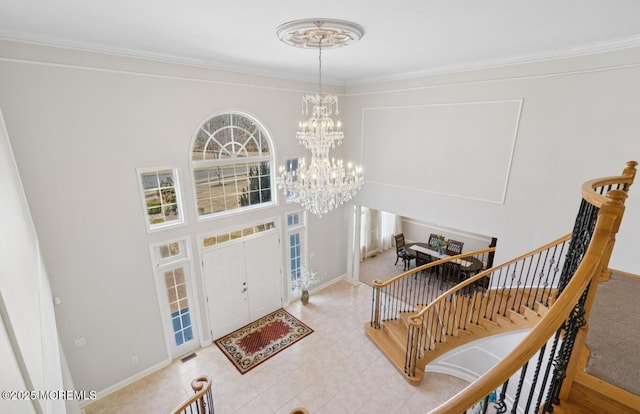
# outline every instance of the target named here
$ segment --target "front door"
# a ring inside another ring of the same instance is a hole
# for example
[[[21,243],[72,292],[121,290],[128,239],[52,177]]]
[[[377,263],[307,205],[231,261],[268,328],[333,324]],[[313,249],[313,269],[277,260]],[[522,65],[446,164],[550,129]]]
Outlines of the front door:
[[[237,240],[202,254],[203,270],[212,339],[214,340],[235,330],[265,315],[278,309],[282,306],[281,252],[278,233],[274,231],[270,231],[265,234],[255,235],[243,241]]]
[[[227,246],[219,248],[203,254],[203,270],[208,300],[209,317],[211,328],[212,339],[216,339],[245,325],[250,322],[248,302],[248,290],[245,265],[244,243],[234,243]]]
[[[277,233],[273,232],[271,234],[251,239],[245,242],[245,246],[247,277],[248,287],[250,316],[251,320],[255,320],[276,310],[282,307],[282,292],[281,257],[279,241],[279,237]]]

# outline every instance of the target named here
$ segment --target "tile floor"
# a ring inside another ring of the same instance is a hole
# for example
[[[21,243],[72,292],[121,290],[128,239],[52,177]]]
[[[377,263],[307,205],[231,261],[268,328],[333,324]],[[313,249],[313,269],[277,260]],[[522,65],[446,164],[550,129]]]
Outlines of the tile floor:
[[[285,309],[313,328],[315,332],[242,376],[214,344],[196,351],[197,357],[183,363],[179,361],[85,407],[86,414],[119,413],[167,413],[191,394],[190,381],[200,374],[209,375],[213,381],[213,395],[216,414],[287,414],[294,408],[303,406],[313,414],[365,413],[370,414],[424,414],[468,385],[465,381],[447,375],[430,373],[419,387],[409,385],[369,340],[364,333],[364,325],[370,318],[372,289],[364,283],[356,286],[341,281],[312,295],[309,305],[303,306],[297,300]]]

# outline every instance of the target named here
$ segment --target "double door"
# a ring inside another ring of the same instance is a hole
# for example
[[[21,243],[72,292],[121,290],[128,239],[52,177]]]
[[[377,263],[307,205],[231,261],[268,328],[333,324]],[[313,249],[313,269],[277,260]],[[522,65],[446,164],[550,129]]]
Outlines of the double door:
[[[278,233],[275,230],[249,238],[244,241],[238,241],[211,251],[203,253],[203,272],[206,290],[211,334],[214,340],[282,307],[281,251]]]

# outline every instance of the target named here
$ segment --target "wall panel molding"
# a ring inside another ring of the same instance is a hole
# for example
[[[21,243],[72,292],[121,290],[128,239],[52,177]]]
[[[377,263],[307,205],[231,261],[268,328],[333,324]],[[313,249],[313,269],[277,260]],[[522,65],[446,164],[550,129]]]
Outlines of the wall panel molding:
[[[366,182],[386,186],[447,196],[500,204],[505,201],[524,99],[429,104],[404,106],[368,107],[362,109],[362,135],[360,143]]]

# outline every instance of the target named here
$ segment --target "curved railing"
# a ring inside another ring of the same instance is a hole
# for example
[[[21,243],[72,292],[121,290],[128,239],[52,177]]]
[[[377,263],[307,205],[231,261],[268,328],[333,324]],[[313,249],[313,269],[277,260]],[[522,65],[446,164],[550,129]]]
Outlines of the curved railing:
[[[171,414],[214,414],[214,408],[211,388],[212,384],[211,378],[205,374],[194,379],[191,384],[194,394],[171,412]]]
[[[637,162],[629,161],[621,176],[604,178],[588,181],[582,187],[583,199],[576,222],[558,286],[558,294],[548,310],[517,347],[489,371],[447,402],[434,409],[430,413],[462,413],[478,404],[486,406],[492,393],[497,392],[496,403],[498,412],[505,412],[508,404],[512,406],[512,412],[553,412],[553,406],[559,403],[562,397],[563,383],[570,377],[576,358],[574,349],[588,317],[589,305],[592,301],[589,289],[590,283],[607,271],[609,260],[624,211],[624,202],[635,177]]]
[[[407,337],[407,353],[405,363],[405,373],[411,377],[416,376],[416,371],[424,369],[425,364],[439,355],[438,350],[440,344],[455,336],[459,336],[461,332],[501,322],[503,326],[515,317],[524,319],[528,308],[533,314],[538,312],[537,306],[547,307],[552,301],[560,281],[560,270],[563,266],[572,234],[568,234],[550,243],[498,266],[484,271],[466,280],[443,293],[421,310],[411,317]],[[521,329],[528,326],[514,324],[512,329]],[[435,355],[429,356],[429,351]]]

